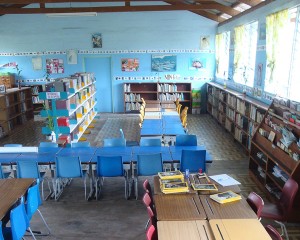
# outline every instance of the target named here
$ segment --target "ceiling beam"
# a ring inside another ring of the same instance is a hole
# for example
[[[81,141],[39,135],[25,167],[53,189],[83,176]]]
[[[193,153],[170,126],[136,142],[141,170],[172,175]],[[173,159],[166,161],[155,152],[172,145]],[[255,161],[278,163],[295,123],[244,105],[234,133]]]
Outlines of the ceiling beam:
[[[238,0],[238,2],[247,4],[248,5],[252,7],[262,2],[260,1],[262,0]]]
[[[203,10],[194,10],[190,11],[196,14],[212,20],[220,23],[220,21],[221,23],[223,19],[216,15]]]
[[[203,3],[200,5],[204,6],[208,6],[212,7],[209,9],[214,9],[219,11],[223,13],[225,13],[231,16],[234,16],[239,14],[241,12],[232,8],[218,3],[214,3],[210,4]],[[206,9],[208,9],[207,7]]]
[[[82,0],[73,0],[69,1],[63,0],[0,0],[0,4],[23,4],[42,3],[66,3],[75,2],[86,3],[93,2],[95,3],[100,2],[98,3],[105,2],[130,2],[127,0],[90,0],[86,1]],[[208,0],[193,0],[193,2],[209,2],[214,3],[214,1]],[[132,2],[149,2],[149,0],[129,0]],[[184,2],[184,0],[168,0],[168,2]],[[154,2],[159,1],[164,1],[162,0],[150,0]]]
[[[126,12],[149,11],[167,11],[190,10],[200,10],[211,9],[211,6],[207,5],[204,6],[200,5],[176,4],[178,5],[159,5],[137,6],[125,6],[103,7],[89,7],[67,8],[26,8],[4,7],[0,7],[0,14],[36,14],[57,13],[65,13],[88,12]]]

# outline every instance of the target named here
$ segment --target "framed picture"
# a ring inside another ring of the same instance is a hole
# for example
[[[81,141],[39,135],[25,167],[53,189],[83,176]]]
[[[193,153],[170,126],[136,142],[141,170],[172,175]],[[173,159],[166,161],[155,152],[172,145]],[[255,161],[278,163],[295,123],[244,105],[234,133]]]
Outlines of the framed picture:
[[[172,72],[176,71],[177,60],[177,56],[175,55],[152,55],[151,64],[151,71],[156,72]]]
[[[66,54],[67,56],[67,64],[77,64],[77,55],[78,51],[73,49],[69,49],[71,50],[67,50]]]
[[[42,58],[40,57],[32,57],[32,62],[33,70],[42,70]]]
[[[191,58],[189,62],[189,70],[198,70],[198,71],[202,69],[205,69],[206,67],[206,59],[192,58]]]
[[[128,72],[137,71],[139,70],[139,59],[135,58],[124,58],[122,59],[121,60],[121,67],[122,71]]]
[[[46,67],[47,73],[51,74],[64,73],[64,68],[63,59],[46,59]]]
[[[5,85],[0,85],[0,93],[5,93],[6,92],[6,88]]]
[[[93,48],[102,48],[102,37],[101,33],[94,33],[96,34],[92,34],[92,44]]]
[[[202,36],[200,39],[200,50],[206,50],[210,49],[210,36]]]

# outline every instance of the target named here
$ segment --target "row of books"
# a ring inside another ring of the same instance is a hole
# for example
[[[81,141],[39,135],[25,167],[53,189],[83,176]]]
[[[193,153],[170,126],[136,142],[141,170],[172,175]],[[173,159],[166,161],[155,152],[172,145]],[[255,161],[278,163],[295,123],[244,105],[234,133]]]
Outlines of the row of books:
[[[229,106],[230,104],[230,106],[235,108],[236,106],[236,99],[237,101],[236,97],[229,94],[228,93],[227,102]]]
[[[234,110],[230,108],[226,108],[226,116],[233,121],[235,120],[235,111]]]
[[[177,85],[173,84],[163,83],[165,84],[158,84],[158,92],[177,92]]]
[[[183,93],[175,93],[171,94],[169,93],[165,93],[163,94],[159,94],[159,100],[162,101],[176,101],[176,99],[178,99],[182,101],[184,100],[184,96]]]
[[[131,93],[129,94],[125,94],[125,101],[129,102],[130,101],[141,101],[141,97],[140,94]]]
[[[289,176],[288,174],[287,174],[283,171],[277,166],[276,165],[273,167],[273,171],[272,173],[276,178],[280,178],[282,181],[286,182],[288,180]]]
[[[235,121],[238,126],[243,129],[246,130],[248,129],[248,118],[247,118],[242,115],[238,113],[237,112]]]
[[[137,102],[127,102],[125,105],[125,106],[126,111],[131,111],[140,110],[141,104]]]

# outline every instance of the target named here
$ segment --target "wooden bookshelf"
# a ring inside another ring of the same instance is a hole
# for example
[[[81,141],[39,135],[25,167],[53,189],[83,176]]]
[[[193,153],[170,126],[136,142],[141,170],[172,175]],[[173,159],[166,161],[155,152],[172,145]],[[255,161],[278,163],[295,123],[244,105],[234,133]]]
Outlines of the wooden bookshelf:
[[[300,161],[298,160],[300,155],[300,150],[297,144],[297,140],[299,143],[300,131],[300,122],[297,120],[300,116],[300,112],[297,111],[289,107],[290,101],[286,99],[277,99],[275,98],[269,108],[252,139],[249,163],[249,171],[251,176],[267,195],[269,197],[277,202],[280,197],[283,187],[288,178],[292,178],[300,184]],[[298,191],[294,204],[294,210],[289,218],[289,221],[298,222],[300,221],[300,192]],[[290,144],[283,145],[283,135],[283,132],[287,130],[293,134],[295,138]]]
[[[250,151],[251,139],[260,122],[261,122],[268,108],[268,105],[251,98],[233,90],[225,88],[221,85],[213,82],[207,83],[207,109],[208,113],[212,115],[219,123],[222,126],[230,133],[233,135],[234,139],[238,141],[244,148],[248,152]]]
[[[19,125],[21,125],[33,117],[33,109],[32,102],[31,89],[27,87],[20,88],[22,89],[16,88],[11,88],[6,90],[6,93],[1,93],[0,96],[0,138],[6,135],[16,127]]]
[[[158,82],[160,83],[152,82],[145,82],[141,83],[124,83],[123,87],[124,91],[124,112],[132,112],[136,111],[140,109],[141,99],[142,97],[147,102],[154,101],[158,101],[162,103],[167,102],[173,101],[175,102],[178,97],[180,104],[182,104],[184,108],[185,106],[189,107],[189,113],[193,112],[192,111],[192,94],[191,83],[172,83],[168,82],[166,83]]]

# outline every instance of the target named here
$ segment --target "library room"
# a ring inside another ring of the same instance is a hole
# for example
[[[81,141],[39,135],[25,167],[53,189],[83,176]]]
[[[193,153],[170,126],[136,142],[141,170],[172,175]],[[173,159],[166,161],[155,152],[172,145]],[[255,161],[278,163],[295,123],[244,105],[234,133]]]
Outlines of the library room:
[[[99,0],[87,1],[37,0],[0,0],[0,229],[0,239],[34,239],[57,240],[79,239],[136,240],[179,240],[184,239],[227,240],[300,240],[300,97],[299,92],[300,0],[241,0],[153,1],[133,0],[129,1]]]

